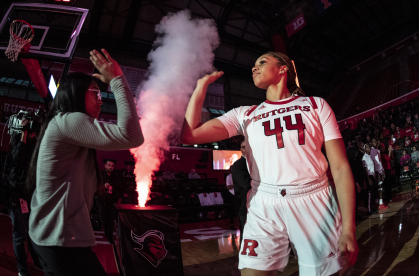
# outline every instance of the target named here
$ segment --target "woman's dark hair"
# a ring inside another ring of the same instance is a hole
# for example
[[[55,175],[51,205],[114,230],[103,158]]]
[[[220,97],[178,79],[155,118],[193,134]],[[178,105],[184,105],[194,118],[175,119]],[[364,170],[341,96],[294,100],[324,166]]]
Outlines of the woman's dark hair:
[[[31,196],[36,187],[36,175],[39,152],[40,147],[47,128],[51,120],[58,114],[62,112],[64,113],[71,112],[79,112],[86,113],[85,98],[85,94],[94,78],[91,76],[80,72],[76,72],[68,75],[65,81],[60,84],[50,110],[49,111],[47,117],[42,121],[41,131],[32,156],[26,181],[28,191]],[[97,161],[96,150],[90,149],[94,155],[96,173],[98,184],[97,182],[98,187],[103,182]]]
[[[288,67],[287,74],[287,87],[291,94],[293,95],[297,95],[304,96],[305,94],[303,90],[297,85],[296,80],[296,73],[294,65],[291,60],[288,56],[282,53],[278,52],[268,52],[264,54],[275,58],[280,66],[284,65]]]

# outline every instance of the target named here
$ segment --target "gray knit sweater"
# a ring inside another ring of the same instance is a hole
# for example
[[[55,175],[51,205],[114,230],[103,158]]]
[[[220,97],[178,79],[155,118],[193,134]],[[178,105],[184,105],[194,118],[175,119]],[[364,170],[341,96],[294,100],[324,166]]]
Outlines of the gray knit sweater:
[[[92,246],[96,244],[89,213],[93,203],[93,195],[97,189],[97,181],[95,169],[93,149],[106,150],[119,150],[137,147],[142,144],[143,138],[135,105],[127,81],[123,75],[113,79],[110,84],[115,97],[117,108],[117,125],[101,123],[85,114],[79,112],[58,114],[50,121],[40,146],[37,169],[36,188],[32,197],[29,225],[29,235],[35,244],[43,246],[84,247]]]

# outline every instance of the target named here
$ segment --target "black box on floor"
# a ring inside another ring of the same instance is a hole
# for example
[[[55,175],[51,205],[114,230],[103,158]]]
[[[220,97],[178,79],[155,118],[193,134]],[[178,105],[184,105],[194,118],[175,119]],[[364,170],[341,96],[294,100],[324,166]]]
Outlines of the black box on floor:
[[[118,244],[121,262],[121,275],[128,276],[140,275],[143,276],[153,275],[166,276],[183,276],[183,267],[177,209],[164,206],[139,207],[135,205],[125,204],[116,205],[118,213]]]

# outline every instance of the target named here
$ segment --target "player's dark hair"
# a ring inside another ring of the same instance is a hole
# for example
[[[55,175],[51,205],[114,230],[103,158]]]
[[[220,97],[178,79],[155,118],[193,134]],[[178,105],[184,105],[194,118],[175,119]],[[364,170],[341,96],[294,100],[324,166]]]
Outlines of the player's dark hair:
[[[31,196],[36,187],[36,175],[38,160],[40,146],[41,144],[47,128],[51,120],[59,113],[78,112],[86,113],[85,99],[85,95],[91,83],[94,79],[93,77],[87,74],[79,72],[75,72],[68,75],[65,81],[60,84],[50,110],[49,111],[47,117],[42,121],[41,131],[32,156],[26,181],[27,189]],[[103,182],[97,161],[96,150],[94,149],[89,149],[94,156],[94,158],[98,187]]]
[[[284,65],[288,67],[287,74],[287,87],[293,96],[294,95],[304,96],[305,94],[303,90],[297,85],[296,80],[296,73],[295,68],[290,58],[286,55],[282,53],[278,52],[268,52],[263,55],[267,55],[273,57],[278,60],[278,65],[280,66]]]

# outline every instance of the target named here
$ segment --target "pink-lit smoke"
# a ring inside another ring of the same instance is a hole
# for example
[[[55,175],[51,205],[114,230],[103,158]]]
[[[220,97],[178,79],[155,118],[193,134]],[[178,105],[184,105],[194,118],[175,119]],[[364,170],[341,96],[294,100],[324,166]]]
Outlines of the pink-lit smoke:
[[[168,14],[156,27],[156,31],[159,35],[154,44],[155,49],[150,52],[148,56],[150,63],[148,79],[139,87],[141,91],[137,100],[137,109],[141,118],[140,122],[145,139],[144,145],[130,150],[136,162],[135,168],[139,205],[144,207],[149,195],[149,189],[151,185],[151,179],[155,171],[159,169],[161,163],[164,159],[164,152],[168,150],[171,139],[178,139],[188,101],[195,87],[197,79],[201,77],[206,73],[213,71],[214,50],[219,44],[219,38],[214,21],[209,19],[191,19],[190,11],[181,11],[175,14]]]

